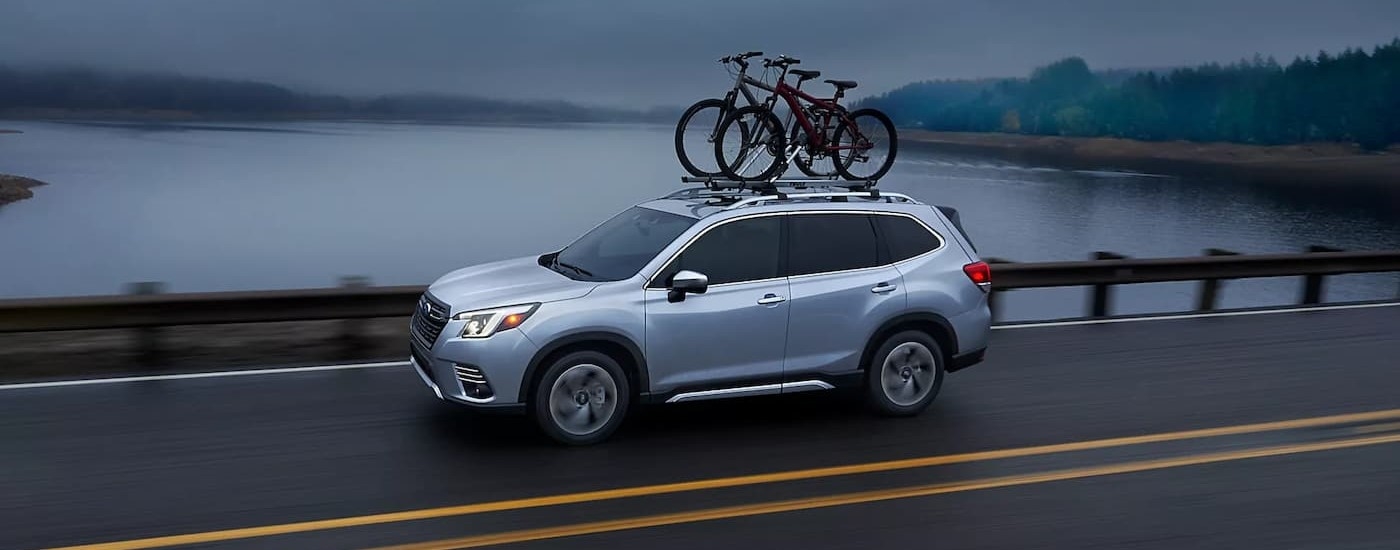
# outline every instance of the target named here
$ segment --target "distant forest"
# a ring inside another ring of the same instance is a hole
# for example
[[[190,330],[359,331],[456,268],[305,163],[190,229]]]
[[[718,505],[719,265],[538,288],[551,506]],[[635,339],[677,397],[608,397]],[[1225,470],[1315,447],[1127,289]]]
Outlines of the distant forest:
[[[268,83],[162,74],[109,72],[83,68],[41,69],[17,69],[0,66],[0,116],[54,115],[60,113],[106,113],[115,116],[199,116],[253,118],[349,118],[539,122],[674,121],[676,115],[669,110],[633,111],[590,107],[559,101],[523,102],[441,94],[402,94],[363,98],[304,93]]]
[[[1354,142],[1372,150],[1400,143],[1400,40],[1370,50],[1350,48],[1336,55],[1321,51],[1316,57],[1300,57],[1285,65],[1261,56],[1226,65],[1215,64],[1162,70],[1091,70],[1082,58],[1072,57],[1035,69],[1029,77],[917,82],[855,103],[884,109],[900,127],[945,131],[989,132],[1160,140],[1219,141],[1273,145],[1315,141]],[[268,83],[161,74],[108,72],[82,68],[21,69],[0,67],[0,117],[51,116],[98,114],[139,117],[345,118],[529,122],[674,122],[679,109],[661,108],[642,111],[588,107],[561,101],[525,102],[440,94],[402,94],[363,98],[300,92]]]
[[[1071,57],[1037,69],[1027,78],[928,81],[910,84],[884,94],[862,100],[861,104],[886,110],[898,126],[941,131],[997,132],[1047,135],[1113,137],[1147,140],[1221,141],[1271,145],[1318,141],[1353,142],[1372,150],[1400,142],[1400,38],[1369,52],[1350,48],[1341,53],[1299,58],[1284,66],[1273,59],[1258,57],[1227,65],[1214,64],[1156,72],[1092,72],[1082,58]]]

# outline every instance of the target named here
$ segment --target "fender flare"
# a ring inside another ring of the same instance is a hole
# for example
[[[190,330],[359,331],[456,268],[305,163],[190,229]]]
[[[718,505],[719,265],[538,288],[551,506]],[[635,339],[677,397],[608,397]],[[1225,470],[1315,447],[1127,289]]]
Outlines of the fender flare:
[[[635,393],[645,395],[649,387],[649,374],[645,358],[639,346],[629,338],[617,333],[606,331],[586,331],[566,335],[555,339],[542,346],[531,358],[523,374],[519,391],[520,403],[528,403],[530,392],[537,374],[543,366],[544,360],[565,347],[592,342],[604,342],[622,347],[630,357],[635,368]]]
[[[937,335],[933,335],[940,345],[949,348],[943,350],[945,363],[950,363],[953,357],[958,354],[958,347],[957,334],[952,325],[946,318],[936,313],[928,312],[911,312],[897,315],[881,323],[876,330],[872,332],[868,338],[859,363],[860,368],[864,370],[876,348],[892,333],[895,327],[907,323],[931,323],[940,327],[943,333],[941,338]],[[945,364],[945,369],[949,366]]]

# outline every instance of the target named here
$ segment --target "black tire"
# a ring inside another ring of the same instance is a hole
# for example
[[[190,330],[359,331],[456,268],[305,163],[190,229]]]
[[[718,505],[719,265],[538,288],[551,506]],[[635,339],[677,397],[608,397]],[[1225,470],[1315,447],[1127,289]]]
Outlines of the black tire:
[[[783,154],[787,145],[787,139],[781,121],[767,108],[760,106],[746,106],[732,112],[722,125],[714,144],[714,155],[717,163],[725,177],[738,181],[758,181],[774,178],[783,171]],[[746,170],[741,174],[739,170],[745,168],[743,159],[745,151],[758,148],[762,147],[773,157],[757,174]],[[739,134],[739,142],[742,146],[735,158],[729,158],[730,154],[725,147],[726,141],[733,139],[734,132]]]
[[[578,351],[563,355],[549,364],[533,392],[529,405],[530,415],[544,434],[559,443],[567,445],[590,445],[604,441],[616,431],[626,417],[631,399],[631,389],[626,374],[618,363],[607,355],[596,351]],[[606,418],[599,421],[595,427],[568,422],[575,409],[583,420],[590,420],[608,410]],[[556,382],[565,387],[561,395],[569,396],[570,404],[555,400]],[[597,401],[599,394],[589,381],[601,382],[602,393],[610,402]],[[561,410],[559,415],[554,414],[553,406],[563,404],[578,407],[573,410]],[[584,382],[576,387],[569,387],[571,379]],[[580,391],[588,395],[584,397],[577,397]]]
[[[865,108],[853,111],[850,117],[856,128],[872,122],[877,125],[882,127],[888,138],[888,146],[889,150],[886,156],[873,171],[864,170],[870,165],[868,160],[835,163],[835,168],[843,178],[854,181],[869,180],[877,180],[884,176],[891,168],[898,150],[898,140],[894,125],[887,115],[877,109]],[[846,134],[852,134],[852,126],[843,123],[837,129],[834,136],[835,143],[842,144]],[[862,122],[861,118],[868,119]]]
[[[919,414],[931,404],[939,393],[945,373],[943,352],[935,339],[923,332],[915,330],[905,330],[886,338],[871,356],[866,368],[865,398],[867,405],[873,412],[885,416],[911,416]],[[918,355],[918,363],[923,363],[923,376],[907,359],[901,360],[898,356],[911,349]],[[898,387],[892,388],[886,384],[886,379],[892,372],[895,376],[889,380]],[[922,392],[906,394],[902,391],[910,388]],[[892,371],[886,372],[886,364],[891,361]],[[920,347],[927,352],[926,357],[917,351]],[[908,367],[910,372],[901,372]]]
[[[700,150],[687,152],[684,139],[688,132],[712,132],[718,136],[718,127],[727,116],[728,108],[724,100],[713,98],[700,100],[688,108],[679,119],[675,130],[674,145],[677,157],[684,170],[695,177],[720,177],[722,173],[717,166],[712,171],[700,168],[692,159],[697,158],[710,160],[714,157],[712,147],[706,147]],[[708,109],[719,110],[715,119],[715,128],[706,129],[700,128],[687,128],[699,114]]]

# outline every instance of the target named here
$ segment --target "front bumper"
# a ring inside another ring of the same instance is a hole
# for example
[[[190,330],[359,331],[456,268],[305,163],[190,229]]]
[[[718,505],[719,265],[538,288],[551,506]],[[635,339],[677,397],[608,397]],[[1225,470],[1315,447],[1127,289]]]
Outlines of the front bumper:
[[[427,348],[410,336],[410,362],[419,377],[437,397],[443,400],[484,410],[501,411],[523,410],[524,404],[519,402],[520,388],[528,362],[540,349],[518,330],[505,331],[483,339],[467,339],[448,337],[461,329],[454,323],[450,323],[432,348]],[[489,391],[483,391],[482,379]]]

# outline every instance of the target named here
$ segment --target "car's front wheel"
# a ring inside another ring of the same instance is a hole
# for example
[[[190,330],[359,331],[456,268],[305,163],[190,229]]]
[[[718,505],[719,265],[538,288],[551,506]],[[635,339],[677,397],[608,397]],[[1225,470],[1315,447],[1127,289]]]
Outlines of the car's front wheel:
[[[594,351],[579,351],[564,355],[550,364],[536,387],[531,405],[532,415],[542,431],[556,441],[571,445],[587,445],[604,441],[620,426],[628,410],[630,395],[628,381],[620,365],[606,354]]]
[[[944,377],[943,353],[937,342],[926,333],[914,330],[907,330],[895,334],[886,339],[872,355],[866,369],[866,400],[871,409],[880,414],[891,416],[908,416],[920,413],[936,398]]]

